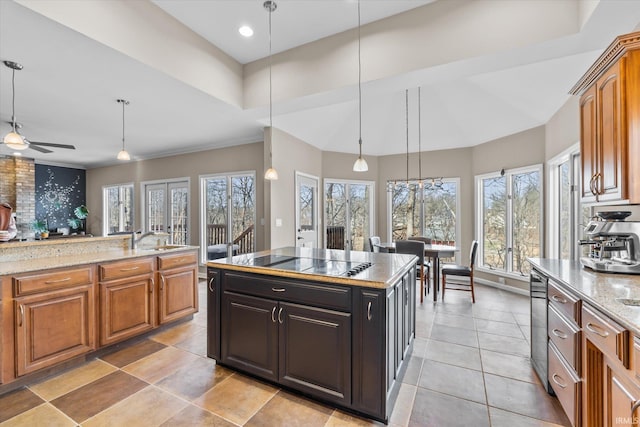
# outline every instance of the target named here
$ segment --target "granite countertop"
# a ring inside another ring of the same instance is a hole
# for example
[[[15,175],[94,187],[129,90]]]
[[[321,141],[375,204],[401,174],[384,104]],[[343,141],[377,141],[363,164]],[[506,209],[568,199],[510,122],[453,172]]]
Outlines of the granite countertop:
[[[0,276],[17,274],[63,267],[69,267],[100,262],[105,262],[121,260],[132,258],[167,254],[189,250],[193,250],[198,248],[198,246],[181,246],[168,249],[159,250],[146,248],[134,249],[114,249],[85,253],[81,253],[66,255],[48,256],[31,259],[4,261],[0,261]]]
[[[328,283],[376,288],[386,288],[394,285],[411,267],[417,260],[417,256],[398,254],[375,253],[356,251],[331,250],[308,248],[287,247],[247,254],[238,255],[230,258],[222,258],[207,262],[209,267],[291,278],[322,281]],[[372,266],[360,272],[354,276],[336,276],[281,269],[276,265],[269,267],[254,266],[254,259],[268,255],[307,258],[331,261],[344,261],[356,264],[371,262]]]
[[[640,299],[640,275],[630,275],[614,273],[600,273],[584,267],[577,261],[533,258],[529,260],[533,266],[570,289],[588,304],[593,306],[632,331],[635,335],[640,336],[640,306],[632,306],[623,304],[620,299]]]

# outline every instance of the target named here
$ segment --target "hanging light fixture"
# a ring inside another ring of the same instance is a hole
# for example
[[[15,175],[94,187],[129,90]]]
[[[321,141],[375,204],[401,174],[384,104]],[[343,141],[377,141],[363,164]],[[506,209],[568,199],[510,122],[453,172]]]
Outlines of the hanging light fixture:
[[[409,135],[408,112],[408,88],[405,91],[405,110],[406,144],[406,183],[409,187]]]
[[[278,174],[274,166],[273,168],[272,153],[273,128],[272,121],[272,31],[271,18],[272,12],[276,10],[277,4],[273,0],[268,0],[263,3],[263,7],[268,11],[269,15],[269,127],[270,132],[269,139],[269,158],[270,166],[266,171],[264,176],[265,180],[278,180]]]
[[[421,87],[418,87],[418,114],[419,130],[418,128],[419,136],[419,184],[421,188],[424,184],[424,181],[428,181],[426,185],[426,189],[434,190],[442,188],[443,184],[443,177],[431,177],[423,178],[421,170]]]
[[[358,0],[358,94],[359,134],[359,158],[354,162],[353,171],[358,172],[363,172],[368,171],[368,165],[366,161],[362,156],[362,102],[361,79],[361,27],[360,4],[360,0]]]
[[[23,150],[27,149],[29,145],[25,141],[23,137],[18,133],[16,127],[17,123],[15,115],[15,71],[24,69],[21,64],[11,61],[4,61],[5,66],[12,69],[12,121],[11,119],[12,129],[3,139],[4,144],[10,148],[16,150]]]
[[[122,149],[117,155],[118,160],[126,161],[130,160],[130,155],[125,149],[125,105],[129,105],[129,101],[122,99],[118,99],[117,102],[122,104]]]

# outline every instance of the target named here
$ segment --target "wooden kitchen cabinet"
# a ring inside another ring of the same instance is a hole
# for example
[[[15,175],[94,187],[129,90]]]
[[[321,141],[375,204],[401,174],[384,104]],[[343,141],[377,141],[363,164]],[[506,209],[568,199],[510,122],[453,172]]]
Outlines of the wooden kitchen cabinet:
[[[21,376],[51,366],[89,352],[95,348],[95,319],[93,271],[92,266],[72,269],[61,269],[54,272],[20,276],[14,278],[14,289],[15,355],[15,376]]]
[[[640,148],[640,129],[635,125],[640,119],[640,31],[618,37],[600,57],[574,87],[570,92],[581,96],[579,105],[581,133],[582,197],[583,202],[610,202],[627,201],[631,203],[640,203]]]
[[[100,345],[103,346],[115,343],[134,336],[152,329],[155,325],[155,261],[155,257],[148,257],[99,265],[100,277],[99,287],[100,327]]]
[[[159,324],[164,324],[181,318],[194,313],[198,311],[198,289],[197,252],[194,251],[162,256],[158,257],[158,265],[159,287],[158,300]]]

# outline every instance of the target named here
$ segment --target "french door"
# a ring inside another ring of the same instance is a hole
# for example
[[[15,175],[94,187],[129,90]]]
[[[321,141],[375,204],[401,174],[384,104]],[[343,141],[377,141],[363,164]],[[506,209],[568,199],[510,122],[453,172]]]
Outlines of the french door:
[[[361,251],[368,250],[368,238],[372,236],[374,220],[373,215],[373,196],[374,192],[373,183],[369,182],[359,182],[331,180],[325,180],[325,219],[326,229],[325,248],[330,249],[349,249]]]
[[[189,222],[189,180],[179,181],[144,183],[145,203],[145,231],[164,232],[169,233],[169,243],[174,244],[189,244],[190,239],[188,226]]]
[[[240,172],[232,174],[210,175],[200,177],[201,235],[201,259],[203,263],[210,259],[219,258],[239,254],[254,252],[255,246],[256,199],[255,182],[255,172]]]

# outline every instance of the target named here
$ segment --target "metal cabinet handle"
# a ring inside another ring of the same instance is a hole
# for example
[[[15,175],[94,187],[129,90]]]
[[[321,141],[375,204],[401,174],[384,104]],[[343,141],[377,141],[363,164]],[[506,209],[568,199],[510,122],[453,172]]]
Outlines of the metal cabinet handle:
[[[597,325],[590,322],[586,324],[586,328],[591,332],[601,337],[606,338],[609,336],[609,332],[608,332],[598,325]]]
[[[140,268],[139,266],[133,266],[135,267],[125,268],[120,269],[121,272],[132,271],[136,270]]]
[[[556,328],[555,327],[552,331],[553,334],[557,337],[562,339],[566,339],[568,336],[567,334],[560,330]]]
[[[45,281],[45,284],[53,284],[57,283],[66,282],[71,280],[71,277],[66,277],[66,278],[55,280],[51,280]]]
[[[589,188],[591,192],[595,197],[597,194],[594,188],[594,181],[596,177],[595,173],[591,178],[589,184]]]
[[[20,328],[23,324],[24,320],[24,307],[21,303],[19,307],[20,313],[20,319],[19,326]]]
[[[271,316],[272,322],[275,323],[276,321],[275,316],[275,312],[277,307],[275,305],[272,309]]]
[[[371,301],[368,302],[367,311],[367,320],[371,321],[372,319],[371,311],[372,303]]]
[[[562,380],[562,376],[561,378],[558,374],[554,373],[552,376],[552,380],[559,386],[564,389],[565,388],[567,387],[567,384],[560,381],[558,379]]]
[[[633,405],[631,409],[631,415],[633,418],[633,416],[635,412],[640,406],[640,400],[637,400]]]
[[[275,292],[284,292],[287,290],[284,288],[273,288],[272,286],[272,291]]]
[[[283,321],[281,317],[283,310],[282,306],[279,310],[278,315],[278,321],[281,325],[283,322]]]
[[[554,294],[554,295],[551,296],[551,300],[552,300],[561,304],[566,304],[568,301],[566,299]]]
[[[164,288],[165,283],[165,279],[164,277],[161,273],[160,275],[161,281],[160,288],[161,292]]]
[[[151,278],[151,282],[150,291],[151,294],[154,292],[155,282],[153,278]]]
[[[213,285],[213,281],[215,280],[215,276],[212,276],[210,280],[209,281],[208,287],[210,292],[214,292]]]
[[[594,181],[594,187],[596,196],[597,196],[603,193],[602,192],[598,187],[599,179],[603,175],[599,172],[597,173],[596,173]]]

